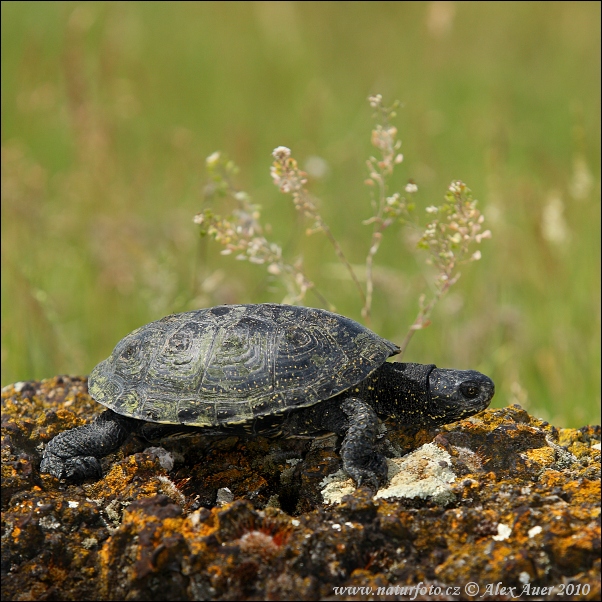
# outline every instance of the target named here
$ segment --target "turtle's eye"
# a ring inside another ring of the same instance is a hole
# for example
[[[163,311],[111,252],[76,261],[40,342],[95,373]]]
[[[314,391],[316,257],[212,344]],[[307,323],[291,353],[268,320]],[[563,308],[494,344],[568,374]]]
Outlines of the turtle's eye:
[[[460,386],[460,390],[464,397],[469,399],[473,399],[477,397],[480,393],[480,388],[478,384],[474,382],[469,381],[461,384]]]

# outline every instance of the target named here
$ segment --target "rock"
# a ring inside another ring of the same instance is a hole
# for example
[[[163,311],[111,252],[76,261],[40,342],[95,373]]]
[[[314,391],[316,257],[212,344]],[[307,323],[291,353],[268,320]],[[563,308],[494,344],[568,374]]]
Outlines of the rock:
[[[83,600],[390,599],[600,600],[600,427],[562,430],[537,419],[518,406],[490,410],[470,419],[429,431],[389,430],[381,441],[382,451],[401,450],[407,454],[390,460],[390,483],[375,496],[368,490],[345,486],[337,474],[340,464],[334,450],[301,440],[209,440],[200,436],[162,441],[160,449],[135,438],[103,462],[105,476],[99,481],[70,486],[38,471],[42,448],[57,433],[90,420],[102,410],[87,394],[86,379],[62,377],[7,386],[2,390],[2,591],[5,600],[79,599]]]

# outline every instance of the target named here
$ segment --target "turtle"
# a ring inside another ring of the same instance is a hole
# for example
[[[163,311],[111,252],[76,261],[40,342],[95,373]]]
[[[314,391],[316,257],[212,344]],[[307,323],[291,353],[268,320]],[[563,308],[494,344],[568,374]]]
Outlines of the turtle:
[[[478,413],[488,406],[495,392],[493,380],[474,370],[439,369],[433,364],[389,362],[390,357],[400,353],[400,348],[352,319],[322,309],[271,303],[226,305],[173,314],[134,330],[116,345],[111,355],[92,370],[87,383],[90,395],[107,409],[90,423],[58,434],[46,445],[40,467],[41,472],[76,481],[102,478],[100,459],[117,450],[133,432],[151,441],[172,435],[201,430],[210,435],[228,435],[315,438],[335,432],[343,468],[357,485],[378,489],[387,479],[387,461],[375,448],[381,418],[393,417],[405,426],[426,427],[447,424]]]

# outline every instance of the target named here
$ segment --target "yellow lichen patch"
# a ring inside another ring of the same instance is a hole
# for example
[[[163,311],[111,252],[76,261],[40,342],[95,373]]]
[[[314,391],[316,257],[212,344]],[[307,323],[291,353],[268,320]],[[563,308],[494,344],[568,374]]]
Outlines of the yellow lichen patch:
[[[179,530],[186,540],[190,549],[191,553],[199,557],[206,555],[209,550],[206,540],[209,536],[213,535],[217,532],[218,528],[215,524],[211,524],[208,522],[200,522],[194,513],[187,517],[182,523]]]
[[[583,438],[583,434],[579,430],[575,429],[571,429],[559,428],[558,431],[558,443],[562,446],[569,447],[576,443],[582,442]]]
[[[530,449],[523,452],[525,457],[539,465],[543,466],[551,466],[555,462],[556,458],[556,453],[554,449],[550,447],[542,447],[540,448]]]
[[[163,485],[158,479],[152,476],[158,472],[158,463],[143,454],[135,454],[129,456],[120,462],[112,464],[107,474],[101,479],[96,482],[86,486],[89,496],[95,498],[103,498],[127,497],[133,493],[130,489],[135,488],[137,497],[150,497],[162,491]],[[134,478],[140,476],[140,472],[144,472],[144,478],[139,479],[139,483],[133,484]]]
[[[581,479],[566,484],[565,490],[571,493],[573,503],[578,504],[595,504],[600,502],[601,494],[601,486],[600,481],[594,481],[587,479]]]
[[[101,592],[104,598],[107,596],[107,591],[110,581],[110,567],[113,565],[111,539],[109,538],[102,547],[98,553],[100,567],[101,587]]]
[[[590,454],[591,454],[592,450],[589,443],[584,442],[580,441],[576,441],[569,446],[569,451],[578,458],[581,458]]]
[[[108,488],[112,491],[116,493],[122,490],[125,485],[129,482],[129,475],[122,464],[114,464],[104,478],[103,486]]]
[[[215,486],[221,487],[238,480],[244,474],[241,470],[237,468],[232,467],[227,470],[214,474],[208,477],[208,482]]]
[[[547,488],[560,487],[564,485],[566,481],[566,476],[560,471],[551,469],[547,469],[540,475],[539,479],[540,483]]]

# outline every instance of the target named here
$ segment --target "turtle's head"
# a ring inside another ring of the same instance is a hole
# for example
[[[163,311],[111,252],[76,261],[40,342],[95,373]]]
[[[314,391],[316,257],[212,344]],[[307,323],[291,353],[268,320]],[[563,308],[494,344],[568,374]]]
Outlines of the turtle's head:
[[[447,424],[474,415],[488,407],[495,391],[494,383],[490,378],[477,371],[433,368],[429,375],[429,382],[430,400],[428,414],[434,424]]]
[[[414,363],[386,362],[377,374],[377,379],[382,379],[375,398],[375,410],[382,416],[391,416],[408,425],[429,426],[447,424],[473,415],[487,408],[494,394],[494,384],[490,378],[474,370],[439,369],[434,365],[427,365]],[[376,383],[369,383],[369,387],[374,387]]]

